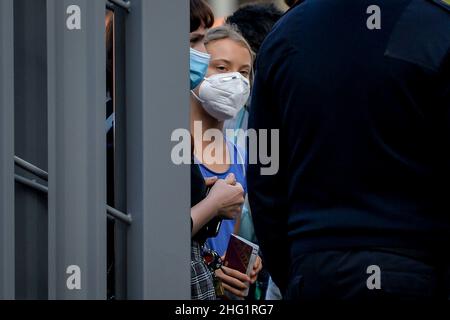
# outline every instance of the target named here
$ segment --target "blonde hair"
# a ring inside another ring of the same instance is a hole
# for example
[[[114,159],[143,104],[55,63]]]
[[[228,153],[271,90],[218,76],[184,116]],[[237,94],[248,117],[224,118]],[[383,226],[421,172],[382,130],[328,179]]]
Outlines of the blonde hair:
[[[229,39],[239,44],[248,50],[250,54],[251,58],[251,73],[250,80],[253,81],[253,67],[254,61],[256,56],[251,47],[245,38],[241,34],[237,29],[237,28],[231,25],[226,24],[215,28],[209,29],[205,36],[204,41],[205,46],[212,42],[224,39]]]

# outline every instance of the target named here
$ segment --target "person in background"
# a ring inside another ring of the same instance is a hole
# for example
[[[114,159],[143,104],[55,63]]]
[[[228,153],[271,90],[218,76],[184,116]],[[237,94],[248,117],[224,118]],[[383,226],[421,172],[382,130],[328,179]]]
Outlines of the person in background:
[[[236,27],[249,44],[254,53],[257,55],[264,40],[272,29],[274,25],[282,16],[283,12],[277,8],[274,4],[263,4],[255,3],[242,6],[230,16],[226,18],[225,23]]]
[[[208,222],[217,217],[232,219],[240,214],[243,201],[243,188],[237,184],[233,175],[229,175],[220,180],[212,176],[205,182],[197,164],[191,164],[191,228],[192,232],[191,251],[191,299],[196,300],[216,300],[212,271],[208,269],[203,257],[202,247],[209,234],[207,228]],[[214,19],[211,9],[203,0],[191,0],[191,25],[190,42],[191,46],[190,57],[190,69],[191,89],[195,89],[205,76],[209,63],[209,56],[206,51],[203,41],[206,29],[212,26]]]
[[[205,37],[205,45],[211,59],[205,79],[197,89],[191,91],[191,133],[194,137],[195,153],[196,159],[204,178],[216,177],[224,179],[231,174],[236,178],[237,183],[246,189],[245,172],[245,157],[244,150],[239,150],[233,142],[226,139],[223,133],[223,125],[225,120],[235,117],[246,102],[250,93],[250,79],[253,62],[253,54],[250,47],[243,37],[229,26],[222,26],[208,31]],[[235,270],[224,267],[216,271],[216,277],[222,281],[224,290],[242,299],[250,283],[254,283],[261,268],[261,261],[258,257],[250,277]],[[235,232],[236,223],[235,219],[222,220],[218,235],[207,240],[208,247],[224,257],[231,234]],[[219,134],[210,141],[204,139],[205,132],[213,128]],[[209,159],[207,152],[201,152],[213,148],[218,159]]]

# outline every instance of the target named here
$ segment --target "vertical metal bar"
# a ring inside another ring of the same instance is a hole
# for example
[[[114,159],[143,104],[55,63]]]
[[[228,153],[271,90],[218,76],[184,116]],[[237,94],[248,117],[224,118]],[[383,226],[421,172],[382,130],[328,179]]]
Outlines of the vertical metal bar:
[[[187,41],[189,26],[188,1],[146,0],[133,0],[133,9],[127,18],[127,158],[128,211],[133,215],[133,223],[129,229],[128,240],[128,299],[190,299],[190,275],[189,271],[190,251],[190,195],[189,166],[175,166],[171,160],[171,133],[178,128],[189,128],[189,85],[188,81],[189,65],[189,49]]]
[[[126,177],[126,114],[127,110],[126,103],[126,48],[125,23],[128,13],[123,10],[115,10],[114,17],[115,31],[115,125],[114,180],[115,184],[114,189],[115,207],[123,212],[127,212]],[[115,223],[115,235],[114,239],[115,243],[115,294],[117,300],[123,300],[127,298],[127,239],[128,226],[121,223]]]
[[[0,3],[0,299],[15,299],[15,279],[14,212],[14,116],[14,59],[13,50],[14,46],[13,33],[13,0],[2,0]]]
[[[106,201],[105,114],[106,87],[105,68],[105,2],[101,0],[47,0],[48,78],[49,176],[49,299],[106,299],[106,230],[105,205]],[[76,28],[76,20],[72,21],[76,29],[69,30],[66,20],[81,18],[81,29]],[[81,280],[81,289],[77,285],[77,279]],[[80,15],[73,6],[78,6]]]

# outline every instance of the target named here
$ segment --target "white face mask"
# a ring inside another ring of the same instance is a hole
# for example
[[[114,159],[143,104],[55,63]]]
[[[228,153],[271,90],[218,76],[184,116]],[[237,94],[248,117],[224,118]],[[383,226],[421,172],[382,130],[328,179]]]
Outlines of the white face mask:
[[[247,102],[250,94],[250,82],[238,72],[234,72],[232,73],[225,73],[215,74],[204,79],[199,88],[199,95],[198,97],[193,93],[201,103],[206,112],[219,121],[223,121],[234,118]]]

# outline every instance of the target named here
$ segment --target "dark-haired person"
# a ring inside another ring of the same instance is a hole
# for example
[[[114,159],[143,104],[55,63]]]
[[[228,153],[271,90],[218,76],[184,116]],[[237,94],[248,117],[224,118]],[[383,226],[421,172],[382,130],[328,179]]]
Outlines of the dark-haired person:
[[[192,230],[191,253],[191,299],[196,300],[216,300],[213,278],[213,272],[209,270],[203,259],[202,248],[204,243],[211,234],[207,228],[209,222],[215,218],[222,218],[233,219],[240,213],[243,202],[243,188],[237,184],[234,175],[228,175],[221,180],[211,176],[206,182],[203,177],[197,164],[191,164],[191,226]],[[191,0],[191,21],[190,44],[191,48],[190,67],[191,89],[195,89],[204,78],[209,64],[209,57],[203,42],[207,28],[211,27],[214,21],[214,17],[210,8],[203,0]],[[207,188],[211,188],[208,194]]]
[[[293,7],[299,0],[285,0],[286,5],[289,7]]]
[[[261,175],[262,164],[248,166],[249,199],[256,232],[266,264],[275,282],[283,291],[286,299],[305,300],[351,300],[356,301],[427,299],[448,300],[450,296],[450,208],[448,183],[450,176],[450,2],[446,0],[299,0],[295,7],[284,16],[266,39],[259,53],[248,127],[255,129],[280,129],[279,172],[273,176]]]
[[[190,89],[192,90],[198,86],[202,82],[208,67],[210,57],[206,50],[204,43],[204,38],[207,30],[213,26],[214,22],[214,15],[209,5],[203,0],[190,0],[190,75]]]

